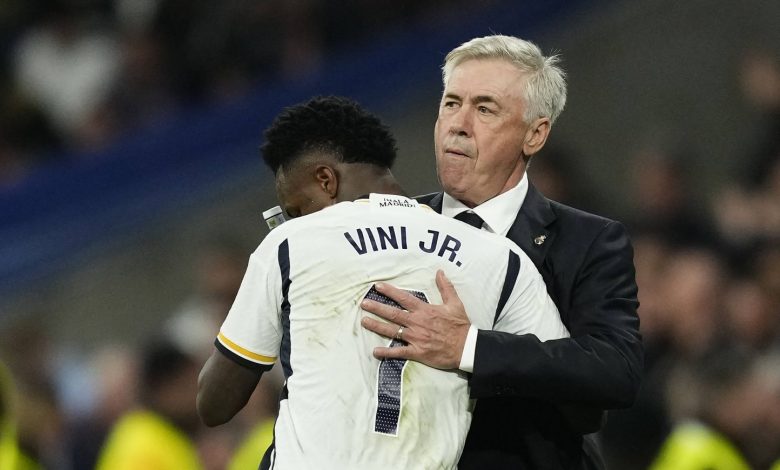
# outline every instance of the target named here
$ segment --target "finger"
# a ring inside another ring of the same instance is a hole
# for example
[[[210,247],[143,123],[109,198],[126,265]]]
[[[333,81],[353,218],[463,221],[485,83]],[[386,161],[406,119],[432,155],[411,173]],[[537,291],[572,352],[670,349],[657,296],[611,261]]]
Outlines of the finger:
[[[396,302],[404,308],[405,310],[410,311],[419,306],[423,302],[408,291],[400,289],[388,283],[379,282],[375,284],[375,286],[378,292],[388,297]]]
[[[438,269],[436,275],[436,283],[444,304],[449,304],[454,302],[459,303],[460,301],[459,297],[451,281],[446,276],[442,269]]]
[[[413,359],[414,352],[411,346],[397,346],[395,347],[378,347],[374,348],[373,354],[375,358],[380,359]]]
[[[368,317],[363,317],[361,320],[361,325],[368,330],[390,339],[394,338],[398,331],[400,326],[393,323],[382,322]]]
[[[374,314],[384,319],[394,323],[403,324],[402,320],[403,318],[403,311],[395,307],[368,299],[361,300],[361,308],[366,311]]]

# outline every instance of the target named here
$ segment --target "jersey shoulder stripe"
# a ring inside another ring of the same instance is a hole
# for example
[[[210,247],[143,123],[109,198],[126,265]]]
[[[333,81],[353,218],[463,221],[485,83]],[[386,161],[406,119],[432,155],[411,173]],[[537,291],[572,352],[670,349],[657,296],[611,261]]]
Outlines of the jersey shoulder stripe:
[[[289,292],[291,283],[290,274],[290,255],[289,240],[287,238],[279,245],[277,258],[280,270],[282,285],[281,321],[282,329],[282,335],[280,347],[280,356],[285,378],[288,379],[292,374],[292,368],[290,360],[291,351],[290,328],[290,317],[291,307],[289,299]]]
[[[500,314],[509,298],[518,277],[520,268],[520,256],[511,250],[508,250],[509,256],[506,275],[495,313],[493,324],[494,326],[498,320]]]

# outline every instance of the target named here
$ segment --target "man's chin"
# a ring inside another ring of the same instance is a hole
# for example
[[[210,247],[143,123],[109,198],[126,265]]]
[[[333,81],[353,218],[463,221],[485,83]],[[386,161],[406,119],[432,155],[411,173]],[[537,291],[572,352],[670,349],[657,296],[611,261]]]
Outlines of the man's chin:
[[[461,186],[453,185],[442,184],[442,187],[445,192],[452,197],[462,202],[467,205],[470,205],[469,200],[470,202],[471,198],[468,189]]]

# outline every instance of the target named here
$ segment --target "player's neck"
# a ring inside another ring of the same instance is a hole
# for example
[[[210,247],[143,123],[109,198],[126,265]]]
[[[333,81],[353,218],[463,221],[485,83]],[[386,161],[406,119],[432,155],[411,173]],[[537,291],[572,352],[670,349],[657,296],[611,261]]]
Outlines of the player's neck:
[[[375,168],[364,168],[353,172],[348,181],[342,181],[343,192],[342,200],[353,200],[371,193],[375,193],[390,194],[406,196],[406,193],[397,181],[392,173],[389,169],[379,169]]]
[[[407,194],[389,170],[387,170],[387,173],[383,175],[375,181],[375,189],[369,192],[406,196]]]

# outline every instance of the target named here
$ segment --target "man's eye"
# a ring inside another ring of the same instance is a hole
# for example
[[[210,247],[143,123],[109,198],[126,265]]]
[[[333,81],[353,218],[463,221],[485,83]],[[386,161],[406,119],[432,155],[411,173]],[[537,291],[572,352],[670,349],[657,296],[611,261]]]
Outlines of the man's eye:
[[[491,109],[485,106],[480,106],[479,105],[478,110],[481,114],[492,114],[493,112]]]
[[[457,102],[453,101],[445,101],[443,105],[446,108],[453,108],[457,106]]]

